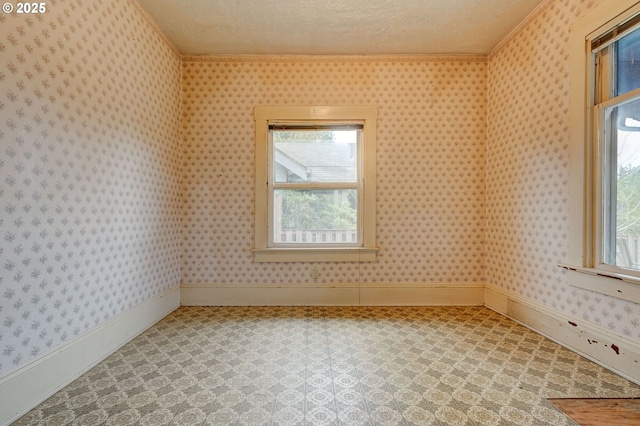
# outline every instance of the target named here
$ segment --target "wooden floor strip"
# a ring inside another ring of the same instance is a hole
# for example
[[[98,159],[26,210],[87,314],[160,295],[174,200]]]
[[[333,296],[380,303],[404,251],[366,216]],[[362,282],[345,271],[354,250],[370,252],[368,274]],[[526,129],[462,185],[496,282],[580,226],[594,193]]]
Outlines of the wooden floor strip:
[[[561,410],[568,416],[581,426],[610,426],[614,425],[625,426],[636,426],[640,425],[640,398],[631,398],[627,399],[550,399],[548,400]]]

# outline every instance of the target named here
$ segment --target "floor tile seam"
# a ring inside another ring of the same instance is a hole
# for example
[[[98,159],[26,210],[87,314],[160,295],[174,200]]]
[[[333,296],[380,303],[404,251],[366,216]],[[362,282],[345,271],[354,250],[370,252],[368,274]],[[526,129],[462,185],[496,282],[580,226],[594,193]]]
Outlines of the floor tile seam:
[[[382,387],[380,389],[387,393],[391,396],[391,401],[394,407],[396,412],[400,413],[401,417],[403,412],[399,403],[397,400],[393,391],[393,385],[388,382],[388,378],[383,375],[382,378],[384,379],[384,383]],[[374,409],[380,405],[377,404],[373,404],[375,405]],[[364,397],[364,392],[363,395]],[[365,399],[366,401],[366,396]]]
[[[327,324],[325,331],[325,336],[328,353],[329,368],[330,378],[330,383],[333,396],[333,402],[335,409],[336,414],[338,417],[338,423],[341,424],[339,417],[340,411],[339,413],[337,397],[338,391],[335,382],[336,378],[335,363],[333,355],[332,357],[333,352],[331,348],[330,333],[329,326],[332,324]],[[371,418],[370,413],[368,409],[365,404],[365,407],[368,419],[368,424],[371,424]],[[366,400],[363,393],[361,388],[360,393],[363,401],[366,405]],[[351,357],[350,364],[355,371],[356,368]],[[361,387],[361,382],[360,384],[359,378],[357,382],[359,387]]]
[[[336,395],[335,388],[333,380],[333,367],[331,361],[331,343],[329,337],[329,329],[331,325],[330,320],[329,322],[326,317],[322,319],[321,325],[322,323],[324,346],[326,355],[327,355],[329,367],[329,375],[332,397],[331,405],[333,406],[333,411],[336,416],[336,422],[338,422],[338,411],[336,403]]]
[[[277,384],[271,411],[270,422],[271,425],[273,422],[273,420],[277,413],[278,403],[278,396],[282,393],[283,393],[284,386],[282,385],[281,381],[284,376],[284,372],[283,374],[279,369],[278,371],[278,382]]]

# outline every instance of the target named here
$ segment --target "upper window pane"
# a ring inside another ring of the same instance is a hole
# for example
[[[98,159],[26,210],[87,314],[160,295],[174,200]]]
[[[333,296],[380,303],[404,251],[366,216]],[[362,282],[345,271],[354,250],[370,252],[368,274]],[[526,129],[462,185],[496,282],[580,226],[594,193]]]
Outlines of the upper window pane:
[[[271,136],[273,141],[274,179],[276,183],[294,182],[317,183],[325,182],[346,183],[352,183],[357,182],[358,175],[357,171],[358,157],[357,152],[358,130],[271,130]]]
[[[622,38],[616,43],[616,63],[615,67],[616,71],[616,92],[614,96],[618,96],[629,92],[640,87],[640,29],[635,30]]]

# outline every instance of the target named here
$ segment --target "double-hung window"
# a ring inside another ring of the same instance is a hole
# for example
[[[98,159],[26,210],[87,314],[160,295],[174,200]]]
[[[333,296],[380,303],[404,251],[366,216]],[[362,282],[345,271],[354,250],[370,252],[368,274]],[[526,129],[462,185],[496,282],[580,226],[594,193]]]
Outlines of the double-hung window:
[[[625,23],[631,27],[620,36],[614,36],[615,29],[592,41],[594,60],[594,138],[597,142],[598,169],[596,175],[596,191],[600,206],[596,212],[596,219],[599,226],[596,257],[603,269],[615,270],[640,271],[639,243],[640,235],[640,15],[638,19]]]
[[[374,107],[255,107],[256,131],[256,211],[255,260],[259,262],[304,261],[375,261],[375,128],[377,113]]]
[[[640,301],[640,5],[628,0],[616,0],[611,4],[598,8],[577,23],[572,29],[571,119],[572,145],[571,169],[572,181],[570,200],[573,218],[583,220],[573,220],[570,232],[570,262],[565,267],[571,270],[569,284],[629,300]]]

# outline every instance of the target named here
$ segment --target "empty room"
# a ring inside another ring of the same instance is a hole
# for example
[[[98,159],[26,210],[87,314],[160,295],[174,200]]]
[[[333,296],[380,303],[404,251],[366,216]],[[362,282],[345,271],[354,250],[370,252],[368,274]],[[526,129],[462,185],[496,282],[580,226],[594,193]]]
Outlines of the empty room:
[[[103,0],[52,0],[30,3],[7,0],[0,11],[0,424],[87,425],[163,424],[372,425],[530,425],[639,424],[640,400],[640,3],[635,0],[348,0]]]

